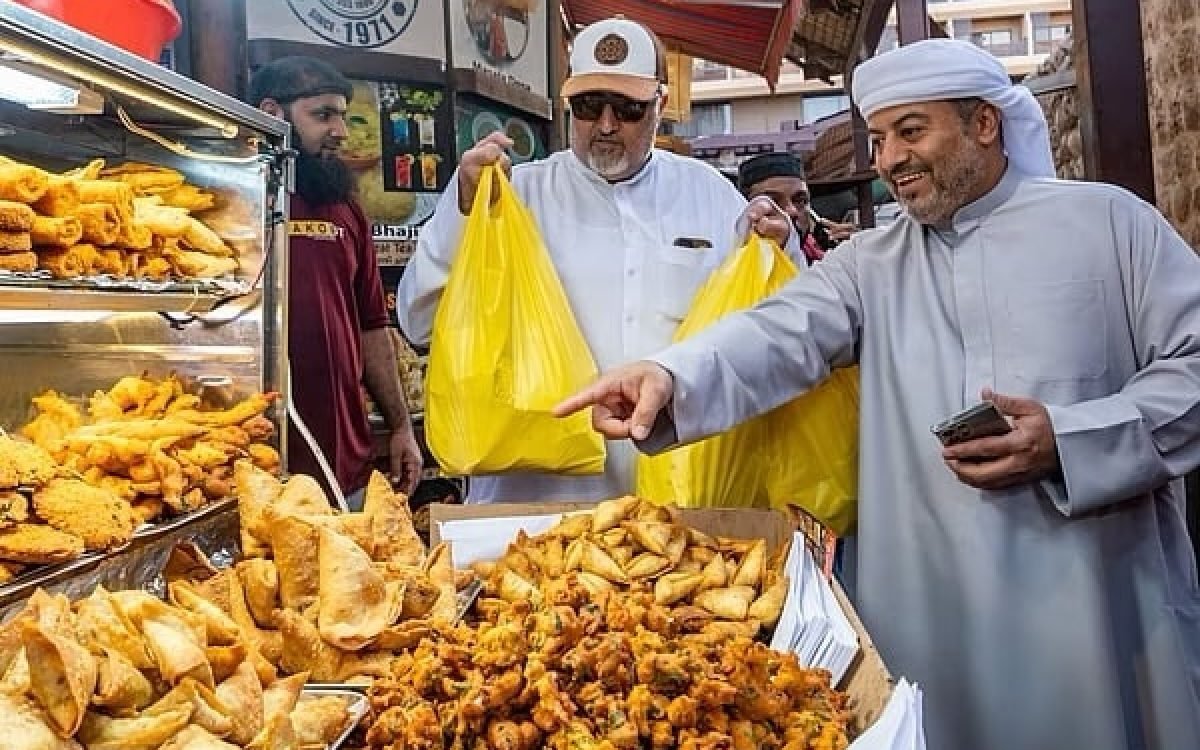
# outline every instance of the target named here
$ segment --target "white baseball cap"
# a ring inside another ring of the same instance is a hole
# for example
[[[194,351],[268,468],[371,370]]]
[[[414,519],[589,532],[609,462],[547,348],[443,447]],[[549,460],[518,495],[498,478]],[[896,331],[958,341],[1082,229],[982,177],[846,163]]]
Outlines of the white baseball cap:
[[[561,95],[567,97],[590,91],[612,91],[639,101],[651,101],[665,80],[665,70],[660,70],[659,48],[651,32],[641,24],[621,17],[596,22],[582,30],[573,42],[569,63],[570,74],[562,86]]]

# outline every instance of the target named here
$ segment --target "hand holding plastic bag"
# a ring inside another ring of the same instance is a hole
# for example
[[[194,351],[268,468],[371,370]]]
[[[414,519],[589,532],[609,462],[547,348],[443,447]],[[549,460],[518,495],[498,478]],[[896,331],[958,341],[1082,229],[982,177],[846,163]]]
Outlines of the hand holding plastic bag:
[[[836,371],[825,382],[789,403],[713,437],[654,457],[639,456],[637,494],[656,502],[669,502],[688,507],[802,507],[839,535],[849,530],[855,521],[857,481],[858,396],[858,368]],[[749,307],[777,291],[799,272],[794,264],[773,242],[754,236],[719,267],[699,291],[688,314],[676,333],[676,341],[685,339],[728,314]]]
[[[447,473],[486,474],[520,471],[545,471],[569,474],[602,473],[606,457],[603,439],[591,429],[589,411],[559,420],[549,412],[559,400],[592,382],[598,372],[533,219],[501,172],[490,166],[484,170],[434,323],[427,379],[427,437],[432,452]],[[489,207],[493,189],[498,195]]]

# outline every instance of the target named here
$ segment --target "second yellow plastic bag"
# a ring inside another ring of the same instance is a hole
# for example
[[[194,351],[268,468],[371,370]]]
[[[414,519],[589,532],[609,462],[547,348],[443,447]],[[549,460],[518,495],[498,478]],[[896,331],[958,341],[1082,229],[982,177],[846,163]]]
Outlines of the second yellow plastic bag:
[[[434,321],[426,389],[426,428],[429,447],[445,471],[456,474],[488,474],[521,471],[542,471],[577,475],[603,472],[606,454],[602,437],[592,430],[589,411],[562,420],[551,416],[550,409],[567,396],[589,384],[598,375],[594,360],[575,320],[564,291],[534,221],[503,174],[491,166],[485,170]],[[494,184],[498,199],[489,206]]]
[[[856,502],[858,415],[858,370],[853,368],[839,371],[816,388],[787,404],[706,440],[653,457],[639,456],[637,494],[653,501],[691,507],[780,507],[792,504],[803,508],[839,535],[853,527]],[[795,264],[773,243],[754,236],[723,263],[699,291],[688,314],[676,333],[676,341],[685,339],[732,312],[747,308],[777,291],[798,272]]]

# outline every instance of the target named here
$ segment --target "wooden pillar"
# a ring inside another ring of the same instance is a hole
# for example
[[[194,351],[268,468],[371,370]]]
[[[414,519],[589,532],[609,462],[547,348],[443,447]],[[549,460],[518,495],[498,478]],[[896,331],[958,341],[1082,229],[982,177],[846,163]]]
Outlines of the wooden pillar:
[[[897,32],[899,43],[903,45],[929,38],[929,31],[930,21],[928,13],[926,0],[895,0],[895,6],[897,21]]]
[[[187,4],[185,22],[189,28],[191,78],[233,97],[243,98],[247,76],[246,49],[245,0],[193,0]]]
[[[1151,203],[1155,203],[1155,187],[1139,4],[1125,0],[1075,0],[1072,4],[1077,89],[1080,97],[1080,123],[1083,146],[1086,179],[1121,185]]]

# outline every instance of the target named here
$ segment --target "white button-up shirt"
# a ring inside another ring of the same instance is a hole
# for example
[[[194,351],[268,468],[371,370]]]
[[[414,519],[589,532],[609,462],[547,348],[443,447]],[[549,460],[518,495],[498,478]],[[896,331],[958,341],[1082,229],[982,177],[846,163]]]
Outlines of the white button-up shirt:
[[[743,240],[734,231],[747,203],[728,178],[698,160],[655,149],[646,167],[629,180],[611,184],[590,170],[568,149],[536,163],[515,166],[511,180],[516,192],[534,216],[582,332],[601,371],[652,354],[669,345],[696,292],[711,271]],[[434,216],[421,232],[418,248],[398,287],[397,314],[402,331],[415,343],[428,343],[433,321],[465,223],[458,208],[457,179],[451,180]],[[628,441],[609,442],[605,474],[582,477],[529,473],[471,479],[469,501],[599,500],[633,491],[636,454]],[[788,246],[796,258],[794,232]]]

